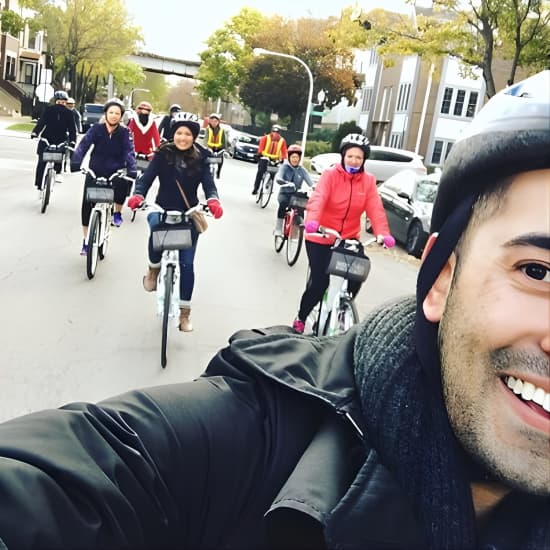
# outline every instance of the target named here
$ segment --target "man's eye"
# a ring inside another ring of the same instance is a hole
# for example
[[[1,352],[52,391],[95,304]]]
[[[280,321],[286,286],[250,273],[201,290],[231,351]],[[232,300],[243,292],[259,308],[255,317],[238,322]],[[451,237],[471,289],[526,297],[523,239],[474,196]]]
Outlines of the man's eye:
[[[529,263],[521,266],[521,270],[529,277],[538,281],[550,282],[550,268],[544,265],[536,263]]]

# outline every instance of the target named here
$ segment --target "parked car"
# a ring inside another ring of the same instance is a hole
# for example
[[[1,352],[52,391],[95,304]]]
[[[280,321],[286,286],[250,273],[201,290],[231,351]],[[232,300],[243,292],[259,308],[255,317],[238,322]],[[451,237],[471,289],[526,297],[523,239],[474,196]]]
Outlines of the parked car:
[[[429,233],[433,205],[437,192],[440,176],[440,172],[422,176],[413,170],[406,169],[401,171],[389,178],[378,187],[378,191],[382,200],[392,234],[398,242],[404,244],[407,253],[419,258],[425,246]]]
[[[229,144],[228,151],[231,156],[236,159],[248,160],[249,161],[258,162],[259,157],[258,152],[260,137],[249,134],[241,133],[234,137]]]
[[[100,121],[104,113],[103,110],[103,104],[85,103],[82,112],[82,128],[84,133],[94,124]]]
[[[396,173],[405,169],[411,169],[422,175],[427,174],[427,170],[423,162],[423,157],[413,152],[401,149],[372,145],[370,155],[365,164],[365,170],[373,174],[376,178],[378,183],[383,182]],[[340,162],[341,158],[340,153],[324,153],[312,157],[310,165],[314,175],[318,177],[325,170]]]

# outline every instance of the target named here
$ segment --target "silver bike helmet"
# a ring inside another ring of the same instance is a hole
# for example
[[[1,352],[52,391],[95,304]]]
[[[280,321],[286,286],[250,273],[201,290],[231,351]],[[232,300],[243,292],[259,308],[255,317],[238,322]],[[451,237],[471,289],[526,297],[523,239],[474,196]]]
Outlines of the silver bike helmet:
[[[189,112],[180,111],[173,114],[170,125],[170,130],[172,137],[179,126],[185,126],[189,128],[193,135],[194,139],[196,139],[200,131],[200,126],[199,119],[197,115]]]
[[[343,158],[343,156],[346,150],[351,147],[358,147],[362,149],[364,153],[365,160],[369,157],[370,153],[370,143],[367,137],[357,133],[352,133],[347,135],[340,141],[339,151]]]

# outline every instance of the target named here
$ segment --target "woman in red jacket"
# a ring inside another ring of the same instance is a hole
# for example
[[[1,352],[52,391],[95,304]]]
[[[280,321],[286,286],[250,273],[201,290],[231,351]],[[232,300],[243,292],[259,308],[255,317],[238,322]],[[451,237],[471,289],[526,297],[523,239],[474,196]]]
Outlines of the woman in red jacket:
[[[152,115],[152,107],[149,102],[143,101],[136,107],[136,114],[130,120],[127,127],[130,131],[133,139],[135,152],[140,154],[151,155],[158,147],[160,143],[159,131]]]
[[[310,270],[308,281],[300,302],[298,314],[292,325],[296,333],[303,333],[306,319],[313,308],[321,299],[329,284],[329,277],[327,270],[335,238],[330,236],[322,237],[311,234],[317,232],[320,225],[338,231],[344,239],[359,238],[361,229],[361,217],[364,211],[371,221],[373,229],[380,243],[384,242],[384,237],[390,235],[389,227],[384,209],[377,190],[375,176],[364,171],[364,164],[370,153],[370,146],[367,138],[359,134],[349,134],[343,138],[340,144],[341,163],[323,173],[308,203],[306,213],[306,248]],[[350,281],[348,288],[353,295],[357,294],[361,283]]]

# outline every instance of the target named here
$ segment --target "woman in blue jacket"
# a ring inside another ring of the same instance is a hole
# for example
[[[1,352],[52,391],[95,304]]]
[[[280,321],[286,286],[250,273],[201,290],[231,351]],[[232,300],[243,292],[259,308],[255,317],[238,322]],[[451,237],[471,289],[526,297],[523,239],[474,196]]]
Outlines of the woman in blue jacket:
[[[218,198],[217,189],[206,160],[210,153],[195,142],[201,128],[196,114],[185,112],[178,112],[173,115],[171,123],[170,141],[161,145],[143,175],[137,180],[134,193],[128,202],[128,206],[133,209],[137,208],[143,201],[154,180],[158,175],[159,187],[155,202],[165,210],[174,210],[185,211],[198,204],[197,192],[198,186],[202,185],[209,209],[215,218],[222,217],[223,210]],[[179,329],[185,333],[193,330],[190,318],[191,300],[194,287],[194,259],[198,237],[195,227],[191,224],[192,240],[192,247],[179,251],[180,281],[180,314]],[[157,280],[160,270],[162,253],[153,249],[151,235],[148,244],[149,269],[143,280],[144,289],[149,292],[156,290]],[[153,212],[148,215],[148,222],[151,229],[160,223],[160,213]]]
[[[71,172],[78,171],[87,152],[93,146],[89,162],[89,167],[97,177],[109,177],[118,170],[126,168],[128,177],[135,178],[137,173],[133,144],[131,140],[129,130],[120,123],[125,110],[122,102],[115,98],[106,102],[103,109],[105,114],[103,123],[94,124],[87,132],[78,145],[71,159]],[[115,211],[112,224],[118,227],[122,224],[122,206],[129,193],[128,181],[117,177],[113,182],[114,188]],[[86,175],[82,204],[81,214],[84,238],[81,254],[85,256],[87,252],[86,239],[91,212],[93,205],[86,200],[86,188],[93,180],[92,175]]]
[[[285,214],[291,198],[292,194],[299,190],[304,181],[311,188],[313,183],[308,172],[300,163],[303,152],[299,145],[292,145],[288,148],[287,155],[288,159],[280,167],[275,179],[277,183],[282,185],[279,191],[278,196],[279,208],[278,206],[276,223],[274,231],[274,236],[283,236],[283,225]]]

